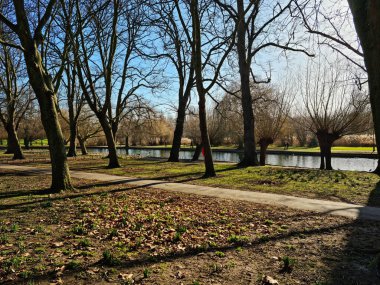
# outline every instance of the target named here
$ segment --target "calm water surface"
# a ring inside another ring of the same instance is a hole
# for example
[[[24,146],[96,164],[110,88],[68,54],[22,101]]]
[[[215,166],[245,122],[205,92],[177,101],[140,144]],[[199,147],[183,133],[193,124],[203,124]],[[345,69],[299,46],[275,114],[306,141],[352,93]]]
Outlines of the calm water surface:
[[[320,158],[317,156],[280,154],[267,154],[267,164],[273,165],[302,167],[311,168],[319,168]],[[375,169],[376,165],[376,159],[366,158],[350,158],[332,157],[332,164],[334,169],[346,170],[367,171]],[[169,158],[170,150],[150,149],[129,149],[129,155],[141,155],[142,157]],[[215,161],[232,162],[239,162],[241,158],[241,154],[237,153],[223,152],[213,152],[213,157]],[[193,155],[193,151],[180,151],[180,159],[191,159]],[[89,148],[89,152],[108,153],[107,148]],[[127,151],[123,148],[118,148],[117,150],[120,155],[125,155]],[[199,159],[203,159],[202,154]]]

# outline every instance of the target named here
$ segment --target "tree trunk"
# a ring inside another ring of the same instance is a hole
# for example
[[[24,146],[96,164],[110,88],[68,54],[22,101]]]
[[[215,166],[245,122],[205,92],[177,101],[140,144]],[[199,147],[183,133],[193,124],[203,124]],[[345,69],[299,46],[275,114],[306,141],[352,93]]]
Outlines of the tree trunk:
[[[266,164],[266,152],[269,145],[273,143],[273,140],[270,138],[263,138],[259,140],[260,150],[260,164],[261,166],[265,166]]]
[[[194,152],[193,157],[191,161],[195,161],[199,160],[199,157],[201,153],[203,145],[202,147],[202,144],[197,144]]]
[[[326,170],[333,170],[331,162],[331,152],[332,144],[330,144],[326,146],[325,154],[326,166]]]
[[[321,156],[320,169],[323,170],[333,170],[331,162],[331,149],[334,142],[335,141],[341,137],[338,134],[334,133],[329,133],[325,131],[319,131],[316,133],[320,149],[320,158]]]
[[[6,153],[13,153],[13,158],[14,160],[19,159],[23,159],[25,158],[22,152],[22,151],[16,131],[13,123],[9,123],[6,127],[5,129],[6,129],[8,136],[8,144]]]
[[[252,97],[250,89],[250,62],[248,62],[246,47],[246,33],[244,17],[244,0],[238,0],[237,2],[239,19],[237,35],[237,50],[239,62],[239,69],[241,84],[241,101],[243,112],[244,138],[244,155],[243,160],[238,164],[244,166],[257,166],[258,164],[256,149],[256,144],[254,131],[255,127],[254,116],[252,104]]]
[[[206,102],[205,95],[207,95],[202,92],[201,91],[200,93],[198,89],[199,100],[199,123],[201,135],[202,144],[204,151],[205,174],[204,175],[205,178],[209,177],[213,177],[217,175],[216,174],[214,168],[210,142],[208,133],[207,122],[206,108],[205,103]]]
[[[380,40],[379,36],[380,32],[380,0],[348,0],[349,5],[352,13],[356,30],[362,46],[365,64],[368,74],[368,81],[370,100],[374,126],[376,141],[377,151],[379,154],[380,146]],[[378,156],[378,162],[377,167],[374,172],[380,176],[380,160]]]
[[[185,119],[186,111],[187,99],[185,102],[184,98],[179,104],[177,117],[175,129],[173,138],[172,147],[170,153],[170,155],[168,161],[171,162],[178,162],[179,160],[179,154],[181,145],[181,141],[183,133]]]
[[[85,142],[84,138],[83,140],[80,136],[77,137],[78,139],[81,150],[82,155],[87,155],[88,153]]]
[[[120,167],[120,165],[118,159],[116,148],[116,146],[112,130],[109,126],[106,120],[106,118],[99,118],[103,130],[106,138],[108,150],[108,157],[109,161],[108,168],[116,168]]]
[[[67,155],[69,157],[75,157],[77,156],[76,149],[76,143],[77,131],[77,127],[75,122],[70,122],[70,136],[69,149]]]
[[[324,170],[325,168],[325,147],[321,147],[321,144],[320,147],[320,170]]]
[[[126,136],[125,139],[125,147],[126,155],[129,155],[129,136]]]
[[[56,192],[73,188],[71,184],[64,140],[60,125],[56,108],[57,104],[57,98],[52,81],[52,77],[48,73],[42,61],[40,52],[38,50],[38,44],[31,32],[27,16],[24,5],[24,1],[13,1],[15,9],[17,22],[17,27],[19,31],[18,36],[22,45],[25,62],[30,84],[32,87],[39,103],[42,123],[48,139],[52,170],[52,178],[51,191]]]
[[[40,106],[42,122],[47,136],[52,168],[52,179],[51,190],[54,192],[58,192],[71,189],[73,188],[71,184],[68,164],[67,161],[65,143],[59,122],[55,104],[56,97],[54,93],[40,94],[36,93]]]

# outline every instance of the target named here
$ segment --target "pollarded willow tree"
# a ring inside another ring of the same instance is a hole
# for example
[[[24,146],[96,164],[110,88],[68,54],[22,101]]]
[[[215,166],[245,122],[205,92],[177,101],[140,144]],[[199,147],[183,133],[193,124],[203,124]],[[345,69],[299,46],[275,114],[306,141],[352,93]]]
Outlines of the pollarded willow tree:
[[[368,127],[368,112],[365,112],[368,106],[368,97],[366,92],[360,91],[346,70],[336,65],[333,66],[317,64],[309,64],[304,83],[302,87],[303,100],[305,108],[304,121],[307,128],[316,135],[319,144],[321,161],[320,164],[320,169],[332,170],[331,157],[331,149],[334,142],[345,135],[355,134],[366,131]]]
[[[2,40],[3,43],[14,48],[21,50],[24,58],[30,84],[33,89],[39,103],[42,122],[44,128],[48,139],[52,170],[52,178],[51,191],[56,192],[64,190],[72,189],[66,155],[65,143],[58,118],[56,89],[54,84],[55,78],[59,79],[59,76],[54,78],[48,70],[45,63],[42,59],[41,48],[43,46],[44,36],[47,32],[47,25],[51,19],[54,8],[56,4],[56,0],[44,1],[35,1],[13,0],[3,4],[0,16],[0,20],[17,39],[17,43]],[[61,48],[65,51],[66,45],[62,44]]]
[[[256,134],[260,148],[260,165],[263,166],[266,164],[266,152],[269,145],[274,143],[274,142],[279,136],[286,120],[289,115],[294,96],[289,87],[282,87],[261,88],[257,87],[253,89],[253,98],[255,99],[254,108],[257,115]]]
[[[306,28],[311,33],[320,37],[319,43],[328,46],[348,60],[366,75],[363,77],[360,73],[357,77],[357,81],[361,85],[368,83],[369,94],[377,148],[380,149],[380,82],[378,68],[380,61],[380,41],[378,36],[380,31],[380,0],[347,0],[349,9],[347,9],[342,1],[329,1],[323,0],[313,1],[307,0],[305,1],[294,1],[297,3]],[[347,28],[351,26],[352,20],[354,24],[359,41],[351,36]],[[380,175],[380,157],[374,173]],[[324,3],[328,3],[328,9],[321,9]]]

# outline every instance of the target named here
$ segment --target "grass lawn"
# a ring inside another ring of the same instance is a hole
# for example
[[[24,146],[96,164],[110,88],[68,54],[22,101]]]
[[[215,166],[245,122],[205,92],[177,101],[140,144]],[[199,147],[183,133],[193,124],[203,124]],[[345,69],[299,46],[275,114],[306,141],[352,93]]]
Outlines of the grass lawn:
[[[161,191],[145,188],[138,188],[116,183],[102,184],[84,180],[74,180],[76,191],[61,194],[49,195],[43,193],[50,183],[50,177],[36,174],[25,174],[0,170],[0,284],[210,284],[263,284],[264,276],[270,276],[282,284],[377,284],[376,267],[378,263],[380,223],[363,221],[357,222],[349,219],[251,203]],[[134,161],[134,167],[138,167],[138,161]]]
[[[379,176],[370,173],[347,171],[322,171],[314,169],[300,169],[269,166],[259,167],[237,168],[235,164],[221,163],[215,164],[217,177],[204,179],[202,178],[204,167],[202,163],[191,163],[187,162],[175,163],[160,161],[137,159],[120,159],[122,167],[117,169],[106,169],[107,160],[98,158],[70,160],[70,168],[73,169],[94,172],[102,172],[111,174],[150,179],[160,179],[169,181],[244,190],[249,191],[257,191],[283,194],[304,197],[324,199],[376,206],[380,206],[380,191]]]
[[[204,167],[202,162],[189,162],[171,163],[164,161],[133,158],[120,158],[121,168],[111,169],[106,168],[108,161],[97,154],[69,159],[70,169],[92,172],[97,172],[149,179],[157,179],[169,181],[249,191],[257,191],[282,194],[303,197],[331,200],[380,207],[380,181],[378,176],[371,173],[339,170],[329,171],[322,171],[315,169],[290,168],[274,166],[237,168],[236,164],[228,163],[216,163],[215,168],[218,176],[211,178],[203,179]],[[7,160],[8,163],[25,164],[30,164],[42,167],[50,167],[47,151],[27,151],[25,154],[27,159],[20,161],[11,161],[11,155],[0,154],[0,159]]]

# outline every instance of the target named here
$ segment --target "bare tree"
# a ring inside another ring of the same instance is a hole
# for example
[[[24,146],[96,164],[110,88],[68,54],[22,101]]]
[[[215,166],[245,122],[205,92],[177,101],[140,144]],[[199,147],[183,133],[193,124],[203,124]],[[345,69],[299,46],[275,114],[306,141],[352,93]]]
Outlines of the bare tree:
[[[199,121],[202,144],[204,151],[205,172],[204,177],[211,177],[216,175],[214,167],[207,125],[206,102],[206,96],[216,83],[222,67],[225,60],[234,47],[236,30],[235,27],[229,27],[225,25],[227,16],[222,13],[213,1],[205,1],[191,0],[188,4],[191,20],[191,36],[187,28],[189,41],[192,48],[192,61],[194,65],[196,87],[199,100]],[[211,78],[206,77],[207,69],[212,74]],[[177,10],[180,10],[177,0]],[[183,27],[185,25],[182,19]]]
[[[94,0],[89,2],[75,1],[76,9],[73,17],[69,16],[69,9],[65,11],[67,21],[74,21],[69,31],[71,40],[74,47],[76,69],[83,94],[89,106],[99,120],[106,138],[109,154],[109,167],[120,167],[117,155],[115,138],[121,121],[126,114],[128,108],[140,108],[141,97],[137,94],[138,89],[149,88],[152,84],[149,80],[154,76],[154,68],[144,66],[137,53],[137,40],[144,35],[145,31],[141,22],[143,18],[144,8],[140,1],[132,1],[126,2],[115,0],[106,2]]]
[[[65,144],[58,118],[56,106],[57,102],[56,90],[53,82],[61,76],[58,72],[55,79],[53,79],[42,60],[40,49],[44,39],[44,32],[47,24],[51,18],[56,2],[55,0],[46,1],[36,1],[37,3],[28,3],[28,11],[23,0],[12,0],[13,5],[8,2],[7,10],[3,9],[0,15],[0,20],[13,34],[17,36],[19,42],[9,42],[3,39],[2,42],[9,46],[20,49],[23,53],[30,83],[35,93],[40,106],[41,116],[42,121],[49,143],[49,148],[52,166],[52,181],[51,190],[55,192],[72,188],[66,156]]]
[[[288,117],[294,96],[291,92],[287,85],[286,87],[258,88],[253,88],[253,98],[258,98],[255,101],[255,112],[257,115],[257,121],[256,130],[258,139],[258,143],[260,146],[260,165],[266,165],[266,152],[269,145],[274,143],[280,134],[283,126]]]
[[[253,166],[258,165],[256,152],[255,123],[255,118],[253,108],[253,101],[250,88],[251,80],[256,83],[269,83],[272,78],[259,79],[257,75],[258,70],[258,66],[253,66],[255,62],[255,58],[263,51],[272,48],[276,48],[283,51],[302,52],[308,56],[312,56],[302,45],[300,40],[297,35],[295,26],[289,16],[292,12],[293,8],[292,6],[293,0],[287,1],[268,1],[264,0],[252,1],[237,0],[235,5],[235,1],[223,1],[217,0],[218,4],[226,10],[234,21],[237,27],[237,40],[236,44],[240,77],[241,97],[241,101],[243,114],[244,132],[244,158],[239,164],[245,166]]]
[[[64,100],[68,109],[68,113],[67,115],[59,109],[60,114],[63,119],[69,126],[70,130],[69,145],[69,149],[67,155],[69,157],[73,157],[77,156],[76,149],[76,142],[79,117],[80,117],[81,111],[85,103],[85,100],[82,93],[79,85],[77,73],[74,64],[72,64],[68,61],[65,67],[65,77],[62,81],[62,86],[65,90],[65,92],[63,91],[60,93],[66,95]]]
[[[319,144],[321,160],[320,169],[324,169],[331,170],[331,148],[334,142],[345,135],[353,134],[363,132],[368,125],[368,118],[365,111],[368,105],[368,98],[365,92],[358,90],[357,86],[350,81],[349,75],[337,66],[322,66],[321,64],[315,65],[310,64],[307,71],[304,85],[302,89],[303,99],[307,117],[304,121],[310,131],[316,135]]]
[[[22,55],[20,51],[1,43],[0,58],[0,119],[8,135],[8,144],[6,153],[13,153],[13,159],[23,159],[24,157],[19,141],[17,133],[20,123],[29,107],[33,97],[32,91],[28,89],[29,86],[27,81],[22,77],[26,76],[22,59]]]
[[[189,102],[190,96],[194,83],[194,67],[191,61],[191,44],[190,40],[187,36],[188,34],[181,24],[180,16],[178,14],[175,1],[171,2],[162,1],[158,1],[154,5],[150,5],[152,10],[150,14],[151,21],[150,25],[154,26],[152,38],[149,39],[150,52],[149,57],[154,58],[167,59],[169,64],[173,66],[178,77],[174,84],[178,84],[177,94],[178,98],[178,104],[176,108],[177,115],[170,155],[167,161],[175,162],[179,162],[179,154],[184,127],[186,112]]]
[[[340,5],[338,11],[332,14],[328,13],[320,8],[326,1],[321,0],[313,1],[307,1],[296,1],[301,12],[301,16],[309,32],[317,35],[323,37],[322,44],[326,44],[352,63],[360,70],[366,74],[363,79],[360,73],[356,76],[358,86],[368,83],[370,101],[376,141],[377,149],[380,149],[380,83],[378,68],[380,60],[379,38],[380,26],[379,22],[380,14],[378,13],[380,6],[379,0],[364,0],[360,1],[354,0],[347,0],[351,14],[348,13],[348,9],[344,9],[341,1],[332,1],[336,5]],[[359,41],[349,39],[343,29],[351,24],[352,17]],[[380,175],[380,157],[374,173]],[[364,65],[362,60],[364,58]],[[324,25],[320,23],[322,21]]]
[[[88,153],[86,146],[86,143],[89,139],[98,137],[103,136],[102,129],[100,125],[93,112],[84,105],[83,108],[79,113],[77,124],[77,128],[76,135],[78,140],[82,155],[87,155]]]

